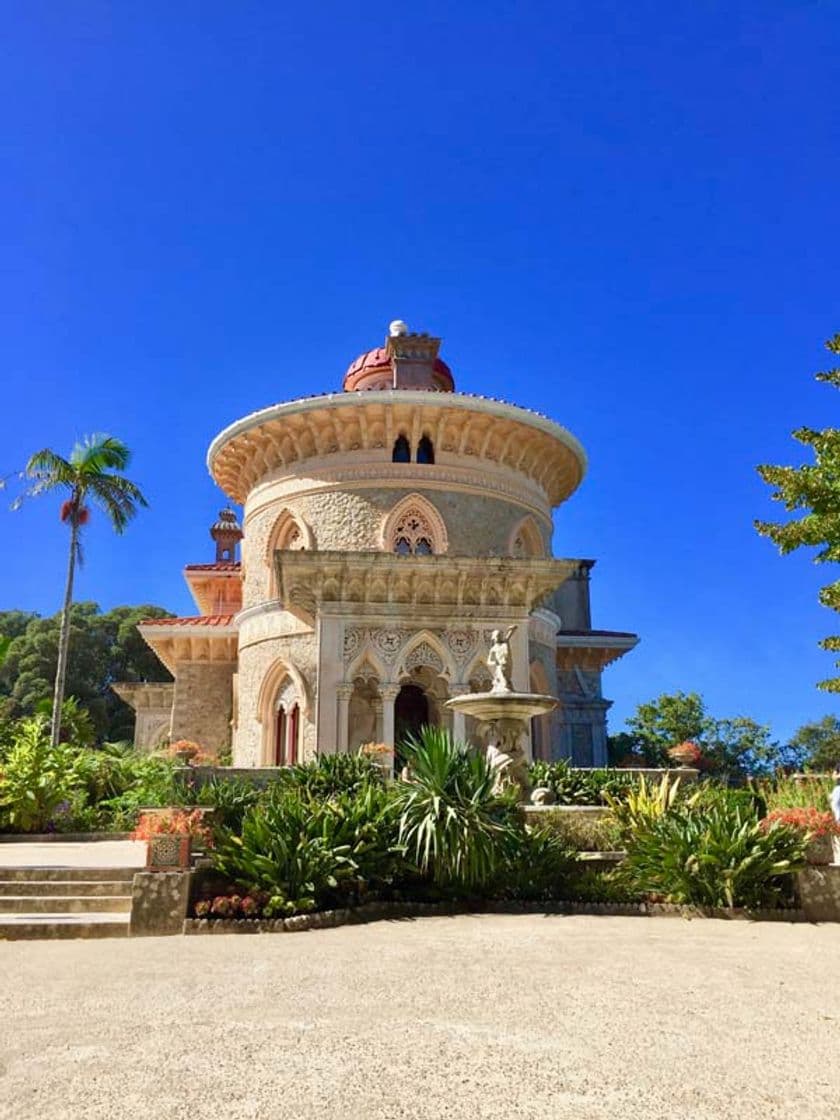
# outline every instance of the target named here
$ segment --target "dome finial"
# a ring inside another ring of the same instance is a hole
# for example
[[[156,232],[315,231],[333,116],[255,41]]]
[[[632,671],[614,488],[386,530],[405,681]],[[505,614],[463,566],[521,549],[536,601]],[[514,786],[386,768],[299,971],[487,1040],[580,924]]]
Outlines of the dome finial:
[[[398,319],[391,322],[389,326],[389,335],[392,337],[397,337],[406,335],[409,333],[409,329],[407,325],[404,321]]]

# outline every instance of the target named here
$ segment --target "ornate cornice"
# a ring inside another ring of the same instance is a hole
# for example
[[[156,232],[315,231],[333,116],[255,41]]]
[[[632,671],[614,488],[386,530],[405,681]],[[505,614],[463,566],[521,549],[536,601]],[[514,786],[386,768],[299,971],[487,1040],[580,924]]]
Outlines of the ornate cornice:
[[[389,461],[395,435],[404,430],[413,438],[427,432],[442,463],[446,455],[485,464],[499,464],[530,481],[552,506],[560,503],[578,487],[587,466],[583,447],[565,428],[538,414],[503,402],[463,394],[422,391],[390,390],[327,395],[279,404],[247,416],[221,432],[211,444],[206,458],[211,475],[232,499],[243,504],[259,481],[280,473],[298,474],[302,463],[347,452],[380,452],[372,457],[381,466]]]
[[[576,571],[577,560],[520,559],[491,557],[409,556],[369,552],[276,552],[275,557],[278,586],[284,609],[311,624],[319,607],[330,612],[353,604],[367,608],[389,606],[443,609],[459,619],[496,614],[500,617],[522,617]]]
[[[572,671],[576,669],[599,671],[618,659],[637,645],[639,641],[638,636],[630,633],[592,631],[572,634],[560,632],[557,636],[557,665],[559,670]]]

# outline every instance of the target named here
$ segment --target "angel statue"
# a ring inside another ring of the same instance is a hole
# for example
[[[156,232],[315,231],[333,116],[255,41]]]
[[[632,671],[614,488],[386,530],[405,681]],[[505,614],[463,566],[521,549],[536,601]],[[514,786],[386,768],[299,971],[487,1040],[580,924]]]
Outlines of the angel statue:
[[[512,659],[510,647],[510,638],[518,626],[514,625],[507,629],[503,637],[501,631],[497,629],[491,632],[491,643],[487,658],[487,664],[492,674],[491,693],[506,693],[512,691],[511,673],[512,669]]]

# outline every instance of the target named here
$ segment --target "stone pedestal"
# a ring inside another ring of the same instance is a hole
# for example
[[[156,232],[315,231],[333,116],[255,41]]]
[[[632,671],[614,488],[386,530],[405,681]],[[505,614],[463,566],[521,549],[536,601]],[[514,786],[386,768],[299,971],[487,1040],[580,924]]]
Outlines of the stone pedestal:
[[[133,881],[129,936],[155,936],[183,933],[183,924],[188,912],[191,878],[191,872],[137,872]]]

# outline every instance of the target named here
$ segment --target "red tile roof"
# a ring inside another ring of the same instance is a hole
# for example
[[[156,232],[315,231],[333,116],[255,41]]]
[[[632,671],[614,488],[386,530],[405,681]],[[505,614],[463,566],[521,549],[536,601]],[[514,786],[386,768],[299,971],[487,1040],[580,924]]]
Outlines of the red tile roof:
[[[221,627],[229,625],[234,618],[234,614],[224,614],[222,615],[205,615],[188,617],[142,620],[139,625],[146,627],[166,626],[170,627],[177,626],[185,627],[190,626]]]
[[[238,561],[233,562],[229,561],[222,561],[220,562],[201,564],[191,564],[185,565],[185,571],[239,571],[242,564]]]

